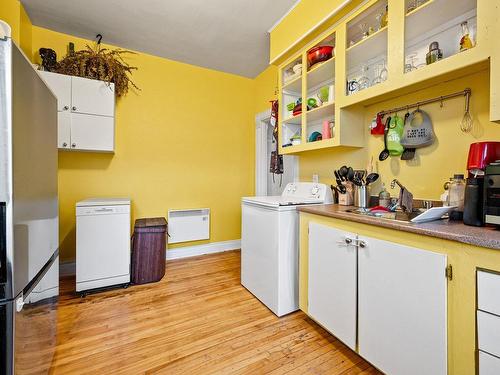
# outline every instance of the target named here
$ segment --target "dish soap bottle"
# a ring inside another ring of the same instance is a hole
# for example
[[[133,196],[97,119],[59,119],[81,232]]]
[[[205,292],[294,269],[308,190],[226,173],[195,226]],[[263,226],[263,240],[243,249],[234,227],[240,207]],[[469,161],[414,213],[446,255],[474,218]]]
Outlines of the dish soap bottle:
[[[386,190],[385,185],[383,182],[382,186],[382,190],[379,194],[379,205],[383,207],[387,208],[390,206],[391,202],[391,198],[390,193]]]
[[[468,26],[468,23],[469,22],[465,21],[461,23],[462,32],[462,36],[460,40],[460,51],[464,51],[469,49],[473,47],[474,45],[472,38],[471,38]]]

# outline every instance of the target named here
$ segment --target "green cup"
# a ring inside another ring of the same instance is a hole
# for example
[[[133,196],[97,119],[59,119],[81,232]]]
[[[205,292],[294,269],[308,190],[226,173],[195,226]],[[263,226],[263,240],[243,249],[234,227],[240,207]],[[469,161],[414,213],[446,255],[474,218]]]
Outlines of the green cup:
[[[328,86],[324,86],[320,88],[318,93],[317,95],[321,102],[325,103],[329,101],[329,88]]]

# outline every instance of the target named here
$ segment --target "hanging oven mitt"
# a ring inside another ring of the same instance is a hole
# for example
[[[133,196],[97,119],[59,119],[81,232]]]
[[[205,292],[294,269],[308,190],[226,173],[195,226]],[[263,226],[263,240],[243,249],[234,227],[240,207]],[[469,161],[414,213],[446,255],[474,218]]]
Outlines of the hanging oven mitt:
[[[401,140],[402,145],[407,148],[419,148],[431,145],[434,141],[434,134],[431,120],[427,113],[419,109],[418,109],[413,112],[409,116],[404,127],[403,136]]]
[[[387,148],[391,156],[397,156],[401,155],[404,149],[401,143],[401,139],[403,134],[404,124],[403,119],[396,114],[391,120],[388,131],[387,136]]]

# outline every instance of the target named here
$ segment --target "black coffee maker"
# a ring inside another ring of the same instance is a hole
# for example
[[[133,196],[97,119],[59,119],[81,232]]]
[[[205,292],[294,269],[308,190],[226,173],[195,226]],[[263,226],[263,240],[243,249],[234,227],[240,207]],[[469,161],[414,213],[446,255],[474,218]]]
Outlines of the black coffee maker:
[[[484,198],[484,223],[500,226],[500,160],[490,164],[486,167],[484,181],[484,188],[483,192]]]
[[[495,160],[500,159],[500,142],[492,141],[484,141],[471,144],[469,150],[467,165],[468,175],[466,187],[465,191],[463,220],[464,224],[474,226],[485,226],[485,220],[486,210],[487,204],[491,210],[492,202],[491,197],[488,204],[486,200],[487,193],[491,193],[490,189],[486,192],[485,181],[489,181],[486,177],[486,171],[489,166],[495,164]],[[493,220],[490,218],[490,222]]]

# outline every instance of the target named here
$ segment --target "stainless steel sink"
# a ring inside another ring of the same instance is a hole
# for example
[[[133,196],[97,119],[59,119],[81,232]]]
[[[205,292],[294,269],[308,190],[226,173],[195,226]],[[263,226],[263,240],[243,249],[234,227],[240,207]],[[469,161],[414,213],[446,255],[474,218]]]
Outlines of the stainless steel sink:
[[[427,210],[424,209],[415,209],[411,212],[404,212],[401,210],[397,210],[393,212],[370,212],[369,209],[363,208],[357,208],[355,209],[346,210],[346,212],[377,218],[406,222],[410,222],[414,218]]]

